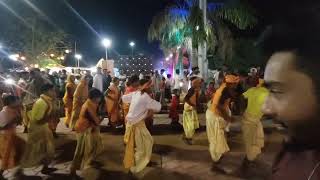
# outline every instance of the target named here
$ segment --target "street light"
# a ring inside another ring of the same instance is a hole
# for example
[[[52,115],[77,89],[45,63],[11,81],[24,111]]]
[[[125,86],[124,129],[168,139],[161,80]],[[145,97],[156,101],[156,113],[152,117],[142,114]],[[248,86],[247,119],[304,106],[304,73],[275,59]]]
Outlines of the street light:
[[[50,54],[50,57],[54,57],[56,55],[54,54]]]
[[[78,69],[80,66],[80,60],[82,59],[82,55],[78,54],[75,54],[75,58],[77,59],[77,63]]]
[[[62,60],[66,59],[62,56],[58,59]]]
[[[172,52],[169,56],[171,59],[173,56]]]
[[[17,61],[19,57],[19,54],[13,54],[8,56],[9,58],[10,59],[14,61]]]
[[[164,60],[169,61],[169,57],[168,57]]]
[[[131,48],[132,52],[131,54],[133,57],[133,51],[135,44],[135,42],[131,41],[129,44]]]
[[[111,45],[112,41],[109,39],[104,38],[102,41],[102,45],[106,48],[106,60],[108,60],[108,49]]]
[[[21,56],[20,59],[24,61],[26,60],[26,57],[25,56]]]
[[[72,50],[66,49],[65,52],[67,54],[69,54],[71,51]]]

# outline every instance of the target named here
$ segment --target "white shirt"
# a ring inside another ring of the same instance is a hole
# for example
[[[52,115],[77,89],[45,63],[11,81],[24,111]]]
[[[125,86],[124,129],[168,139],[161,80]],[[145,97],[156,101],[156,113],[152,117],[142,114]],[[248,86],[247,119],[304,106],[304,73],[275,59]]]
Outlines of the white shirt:
[[[103,78],[102,74],[96,74],[93,79],[93,83],[92,87],[97,89],[101,91],[102,93],[103,91]]]
[[[139,78],[140,80],[144,78],[144,76],[141,72],[139,75]]]
[[[174,89],[180,89],[180,82],[182,82],[182,81],[179,75],[176,74],[174,78],[173,90]]]
[[[161,109],[161,103],[153,99],[146,93],[141,94],[141,91],[137,91],[126,95],[123,95],[122,99],[124,103],[130,103],[130,106],[129,111],[126,117],[128,123],[130,123],[132,125],[137,123],[145,119],[148,113],[148,110],[152,110],[155,112],[159,112]]]

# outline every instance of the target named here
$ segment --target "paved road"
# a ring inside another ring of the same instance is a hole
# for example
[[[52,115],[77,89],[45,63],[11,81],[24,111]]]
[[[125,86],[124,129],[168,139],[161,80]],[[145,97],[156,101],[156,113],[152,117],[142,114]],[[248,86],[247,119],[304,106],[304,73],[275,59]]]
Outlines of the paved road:
[[[232,176],[222,175],[216,172],[211,172],[211,159],[208,150],[208,141],[204,126],[205,124],[204,114],[200,115],[200,122],[202,126],[197,132],[192,146],[184,144],[182,140],[182,129],[174,129],[169,125],[170,121],[165,114],[155,116],[153,135],[155,144],[154,145],[152,160],[153,166],[148,168],[142,173],[138,174],[136,178],[140,179],[151,180],[165,179],[176,180],[180,179],[187,180],[204,180],[208,179],[223,180],[237,180],[242,178]],[[122,132],[109,129],[105,127],[107,120],[102,122],[102,136],[104,147],[104,153],[97,159],[102,163],[102,167],[98,169],[91,168],[76,173],[84,179],[94,180],[95,179],[115,179],[120,180],[133,179],[125,171],[122,166],[122,162],[124,154],[124,147],[122,139]],[[59,123],[57,131],[60,137],[55,141],[57,149],[56,161],[51,165],[59,170],[49,177],[40,173],[41,167],[37,167],[29,169],[24,169],[25,176],[23,179],[31,180],[36,179],[70,179],[67,175],[76,145],[75,134],[65,127],[63,123]],[[261,163],[261,168],[254,171],[256,175],[245,179],[263,179],[262,174],[269,172],[272,160],[279,148],[282,137],[278,132],[274,131],[271,133],[266,134],[266,145],[263,155],[258,159]],[[224,160],[224,164],[235,171],[239,168],[244,157],[244,150],[242,144],[241,135],[239,131],[239,122],[233,126],[229,139],[228,138],[231,151]],[[10,177],[12,172],[6,172],[6,177]],[[25,138],[25,134],[20,133],[21,136]],[[19,127],[18,132],[23,130]]]

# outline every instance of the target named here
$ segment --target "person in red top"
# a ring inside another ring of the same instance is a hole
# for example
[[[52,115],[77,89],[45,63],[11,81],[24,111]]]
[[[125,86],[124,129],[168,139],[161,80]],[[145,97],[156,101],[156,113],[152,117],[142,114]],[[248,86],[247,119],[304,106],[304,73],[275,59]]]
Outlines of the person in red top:
[[[320,31],[320,13],[318,9],[309,7],[307,12],[295,12],[283,22],[275,24],[264,34],[263,49],[266,51],[269,58],[264,74],[265,86],[270,92],[262,108],[262,112],[275,120],[284,124],[288,131],[282,150],[278,155],[273,165],[271,180],[319,180],[320,178],[320,112],[320,80],[319,76],[320,62],[320,37],[319,33],[314,33]],[[299,9],[304,9],[300,6]]]
[[[169,118],[171,118],[172,119],[171,124],[171,125],[175,125],[179,124],[179,115],[178,111],[179,101],[178,91],[179,91],[178,89],[174,89],[172,95],[171,105],[169,114]]]

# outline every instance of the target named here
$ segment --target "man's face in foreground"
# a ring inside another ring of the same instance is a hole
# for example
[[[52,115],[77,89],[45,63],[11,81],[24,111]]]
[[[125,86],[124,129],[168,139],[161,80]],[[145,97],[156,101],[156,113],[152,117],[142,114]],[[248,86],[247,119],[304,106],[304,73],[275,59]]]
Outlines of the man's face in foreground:
[[[296,57],[294,53],[290,52],[277,52],[271,56],[266,67],[264,79],[267,87],[270,93],[265,102],[262,109],[263,113],[270,116],[275,120],[281,121],[288,126],[290,136],[304,142],[311,140],[311,135],[314,135],[319,131],[320,125],[318,118],[318,104],[314,89],[314,85],[312,79],[304,73],[299,71],[295,66],[295,61]]]

